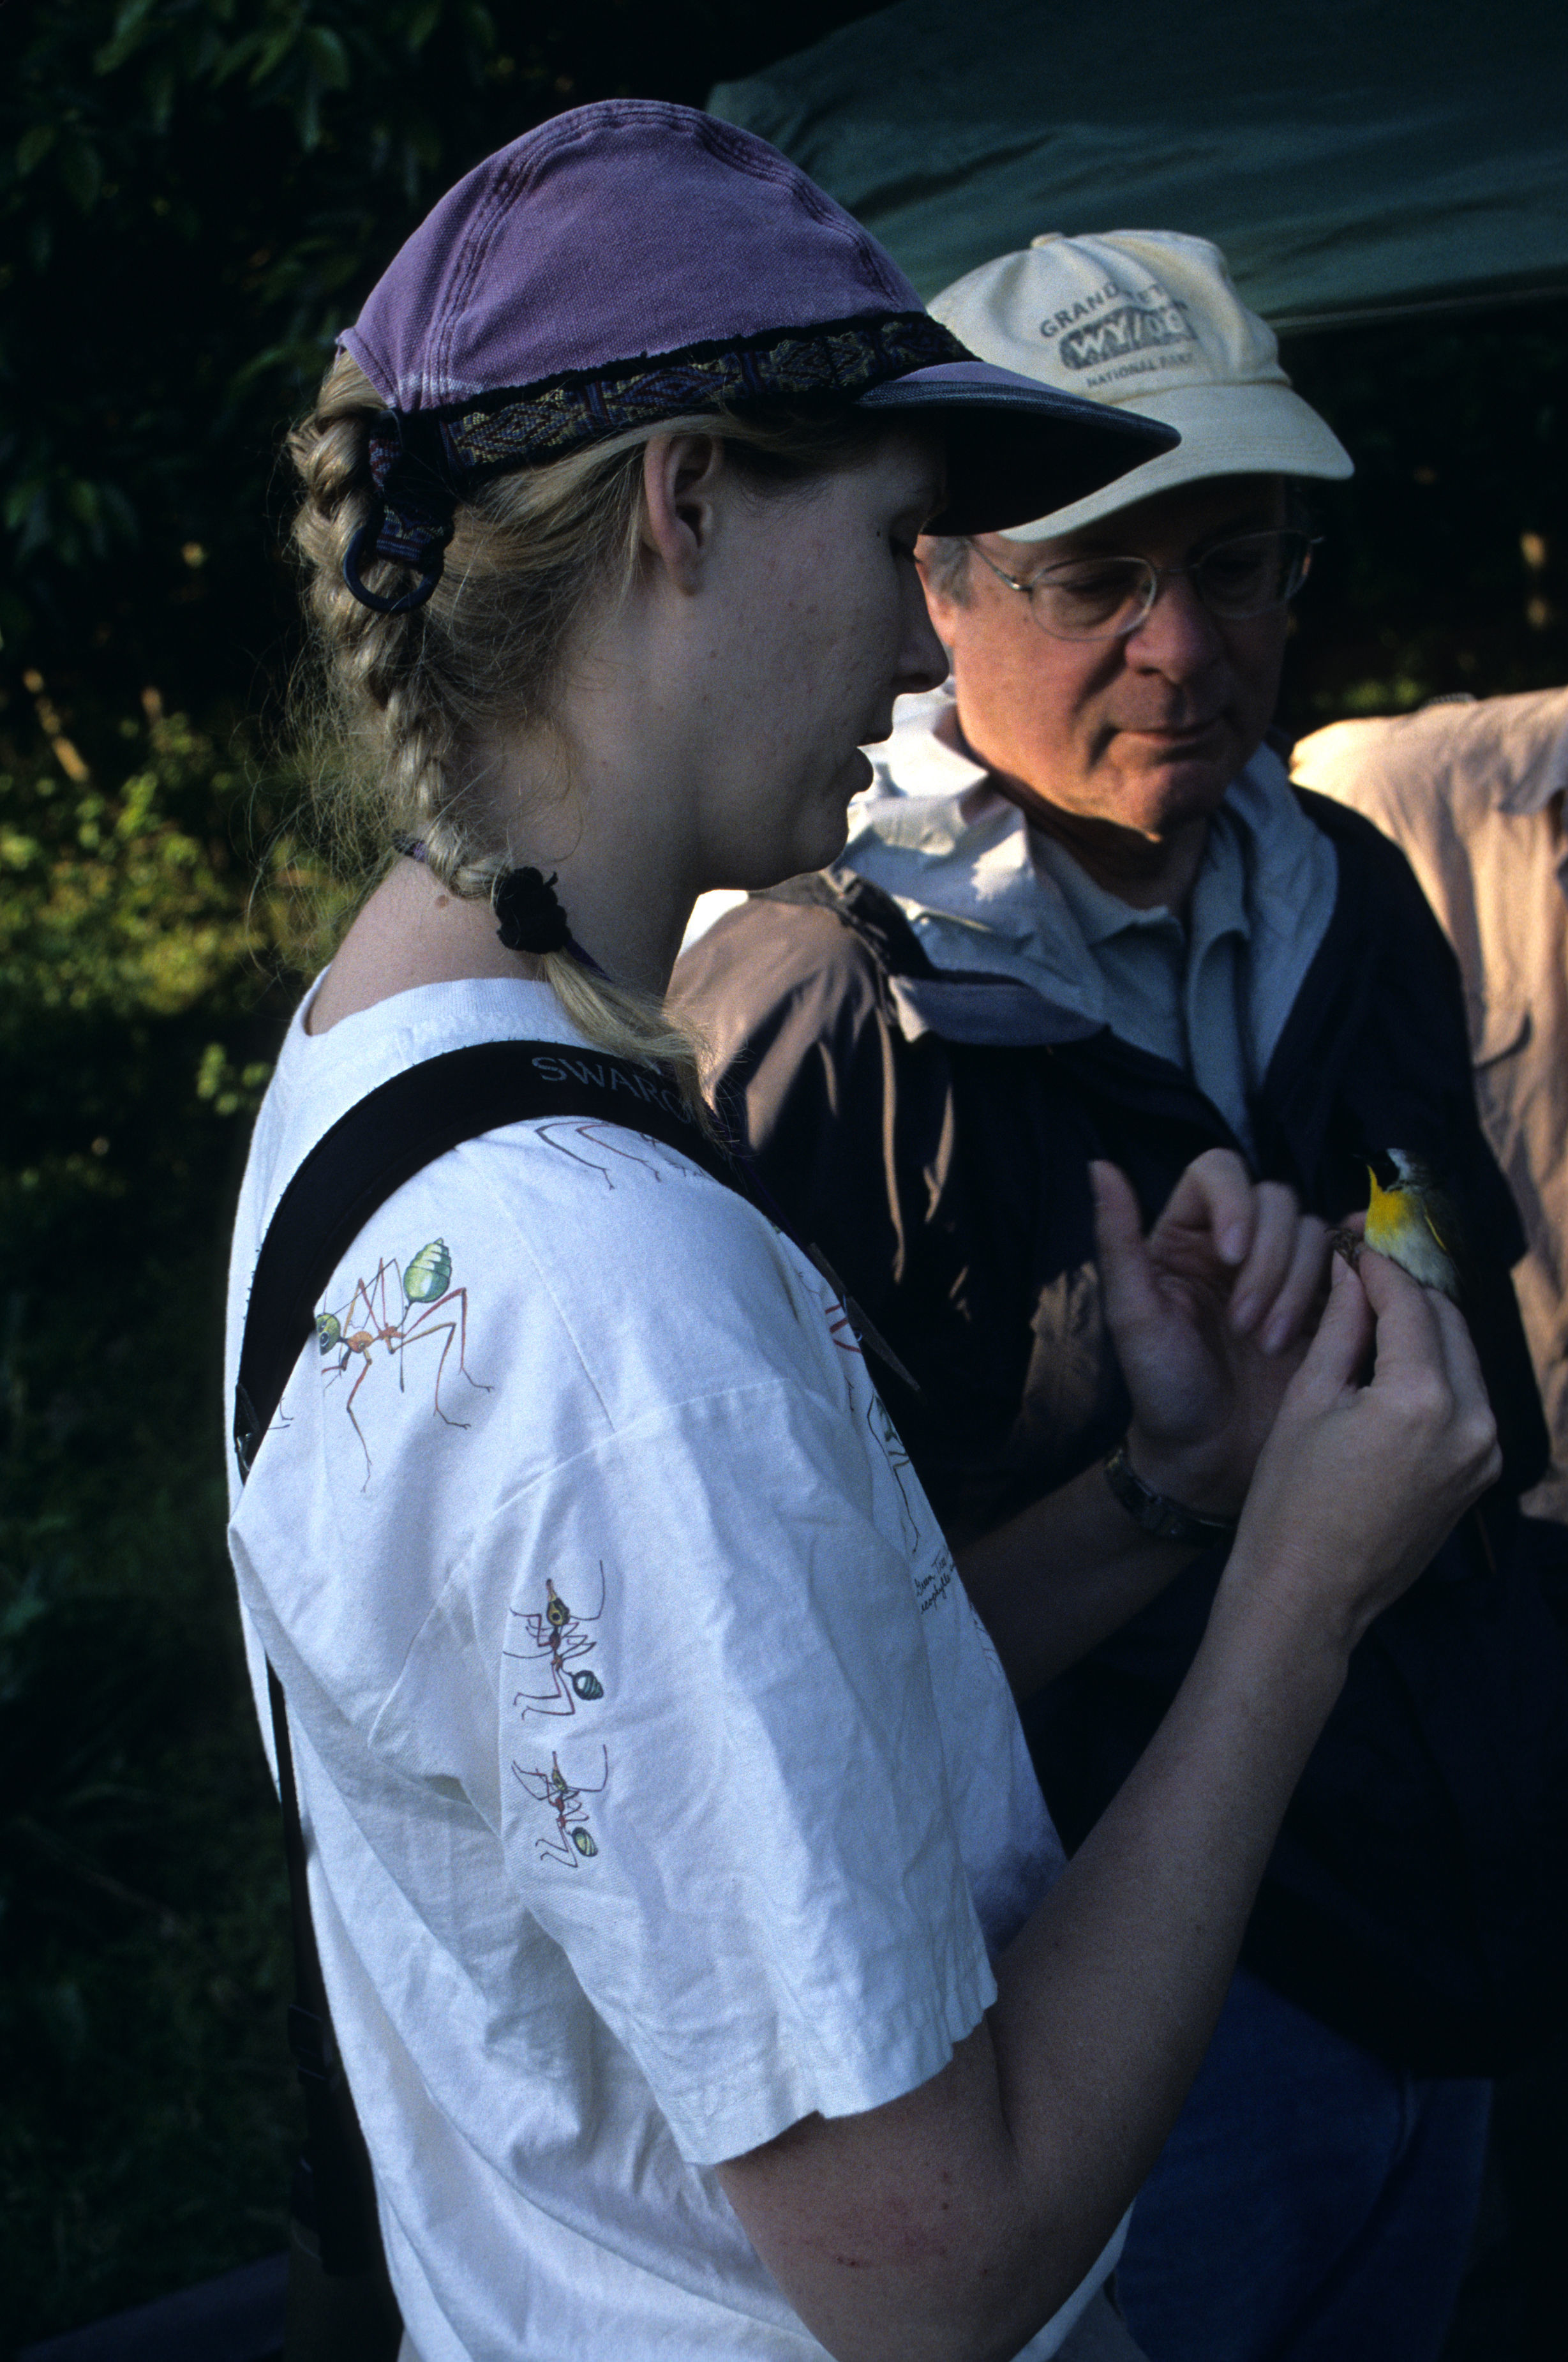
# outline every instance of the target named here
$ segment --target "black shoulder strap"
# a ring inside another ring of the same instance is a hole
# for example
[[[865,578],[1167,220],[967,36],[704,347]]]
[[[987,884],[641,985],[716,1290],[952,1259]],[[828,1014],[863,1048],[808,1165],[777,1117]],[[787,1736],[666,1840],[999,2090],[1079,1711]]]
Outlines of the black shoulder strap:
[[[673,1084],[658,1071],[630,1060],[542,1041],[505,1040],[466,1047],[410,1067],[357,1101],[319,1141],[287,1185],[269,1226],[252,1280],[236,1389],[233,1434],[242,1481],[247,1474],[301,1353],[313,1331],[314,1308],[341,1258],[383,1202],[423,1167],[462,1142],[505,1125],[537,1118],[583,1118],[633,1129],[671,1146],[751,1203],[791,1237],[840,1297],[862,1341],[916,1394],[917,1383],[844,1289],[818,1250],[800,1239],[750,1165],[702,1130]]]
[[[243,1481],[313,1326],[315,1304],[353,1241],[387,1198],[426,1165],[461,1142],[504,1125],[540,1117],[586,1118],[633,1128],[679,1150],[715,1178],[759,1203],[759,1194],[743,1167],[700,1128],[672,1083],[655,1070],[629,1060],[542,1041],[507,1040],[468,1046],[408,1068],[358,1101],[324,1134],[288,1183],[269,1226],[253,1277],[242,1345],[234,1411],[234,1441]]]

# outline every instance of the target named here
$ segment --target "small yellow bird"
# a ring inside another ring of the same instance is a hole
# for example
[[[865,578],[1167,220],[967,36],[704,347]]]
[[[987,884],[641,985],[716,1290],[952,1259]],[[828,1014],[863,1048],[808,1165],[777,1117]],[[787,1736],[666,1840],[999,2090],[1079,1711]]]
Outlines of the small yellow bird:
[[[1371,1189],[1363,1242],[1395,1262],[1420,1283],[1441,1293],[1463,1309],[1462,1271],[1465,1253],[1457,1211],[1428,1166],[1417,1154],[1391,1148],[1368,1166]],[[1460,1530],[1472,1540],[1484,1571],[1496,1582],[1498,1565],[1480,1502],[1465,1512]],[[1336,1251],[1346,1253],[1345,1232],[1332,1234]],[[1354,1268],[1354,1252],[1346,1254]]]
[[[1365,1244],[1395,1262],[1419,1282],[1443,1294],[1457,1306],[1461,1301],[1462,1243],[1456,1212],[1428,1166],[1416,1154],[1391,1148],[1368,1167],[1371,1192],[1365,1230]]]

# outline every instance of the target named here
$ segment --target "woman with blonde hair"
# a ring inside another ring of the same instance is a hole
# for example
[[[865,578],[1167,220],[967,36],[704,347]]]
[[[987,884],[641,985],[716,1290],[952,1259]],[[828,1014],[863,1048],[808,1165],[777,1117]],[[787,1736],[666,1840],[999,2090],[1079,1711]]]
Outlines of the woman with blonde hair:
[[[833,858],[895,695],[941,676],[912,557],[920,529],[974,532],[1047,511],[1146,457],[1153,431],[972,361],[859,226],[764,144],[687,109],[616,101],[558,117],[483,164],[439,204],[376,287],[294,440],[309,603],[349,760],[353,826],[383,855],[378,881],[292,1026],[256,1132],[236,1231],[228,1374],[241,1411],[231,1542],[259,1703],[276,1669],[308,1845],[310,1904],[334,2027],[365,2133],[407,2353],[427,2362],[810,2355],[926,2362],[1130,2351],[1102,2294],[1120,2222],[1201,2057],[1275,1827],[1360,1635],[1496,1470],[1491,1418],[1459,1317],[1373,1257],[1341,1266],[1300,1368],[1255,1342],[1277,1310],[1300,1331],[1321,1303],[1322,1233],[1223,1155],[1192,1167],[1148,1241],[1120,1176],[1099,1175],[1106,1298],[1137,1410],[1112,1490],[1096,1469],[954,1567],[874,1389],[851,1307],[727,1170],[690,1043],[661,1001],[694,898],[715,886],[761,888]],[[1146,1598],[1246,1501],[1204,1650],[1144,1762],[1069,1869],[1044,1815],[1011,1701]],[[292,1180],[366,1098],[515,1043],[560,1105],[402,1147],[402,1184],[344,1234],[276,1418],[248,1417],[240,1343],[271,1288],[258,1253]]]

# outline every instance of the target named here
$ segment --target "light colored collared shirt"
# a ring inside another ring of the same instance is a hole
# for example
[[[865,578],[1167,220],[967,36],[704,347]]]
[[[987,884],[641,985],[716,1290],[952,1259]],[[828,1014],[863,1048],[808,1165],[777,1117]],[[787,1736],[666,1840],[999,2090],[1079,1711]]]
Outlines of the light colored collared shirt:
[[[992,998],[965,993],[962,1039],[1014,1042],[1069,1038],[1108,1025],[1124,1040],[1168,1060],[1198,1084],[1249,1153],[1253,1147],[1249,1106],[1331,918],[1339,880],[1332,844],[1302,813],[1277,757],[1261,748],[1232,782],[1210,831],[1186,921],[1168,909],[1138,910],[1096,885],[1065,847],[1036,829],[959,742],[951,688],[899,701],[893,736],[870,750],[877,778],[851,810],[851,834],[840,865],[887,891],[905,911],[936,969],[994,977],[1000,988]],[[895,997],[905,1030],[951,1032],[952,996],[905,985]]]

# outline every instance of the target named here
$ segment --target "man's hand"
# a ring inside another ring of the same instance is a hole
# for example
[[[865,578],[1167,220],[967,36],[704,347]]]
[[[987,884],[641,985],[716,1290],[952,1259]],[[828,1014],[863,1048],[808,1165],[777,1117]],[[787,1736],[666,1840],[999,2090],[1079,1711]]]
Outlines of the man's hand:
[[[1135,1470],[1147,1484],[1192,1509],[1230,1516],[1240,1510],[1257,1460],[1323,1299],[1328,1257],[1326,1226],[1299,1211],[1292,1193],[1281,1184],[1254,1184],[1234,1152],[1212,1149],[1190,1164],[1146,1241],[1135,1192],[1116,1166],[1102,1162],[1091,1165],[1105,1317],[1135,1407],[1128,1450]]]

